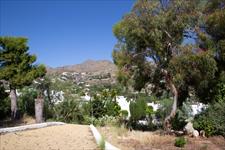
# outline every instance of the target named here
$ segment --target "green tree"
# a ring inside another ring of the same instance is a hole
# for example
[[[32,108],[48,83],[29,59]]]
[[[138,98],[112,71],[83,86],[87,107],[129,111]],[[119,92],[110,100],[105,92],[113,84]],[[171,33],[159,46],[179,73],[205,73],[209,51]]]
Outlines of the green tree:
[[[4,85],[0,80],[0,100],[2,100],[8,96],[8,95],[5,91]]]
[[[195,0],[170,0],[168,4],[163,3],[159,1],[142,0],[138,0],[130,13],[123,17],[121,21],[115,25],[113,31],[118,41],[113,54],[114,61],[122,75],[118,77],[129,83],[130,80],[132,85],[136,90],[140,90],[148,83],[153,84],[157,90],[164,89],[169,90],[173,97],[173,103],[171,111],[164,121],[164,126],[167,130],[170,126],[171,119],[175,116],[178,105],[180,106],[188,95],[188,86],[202,87],[207,86],[207,81],[213,79],[217,70],[216,62],[212,51],[203,51],[197,46],[188,46],[182,44],[184,37],[189,37],[189,33],[195,32],[196,26],[198,26],[198,20],[201,13],[200,12],[201,1]]]
[[[27,45],[27,39],[22,37],[0,37],[0,80],[3,80],[8,82],[10,88],[11,110],[11,115],[12,119],[15,119],[17,114],[17,100],[16,89],[22,87],[26,85],[30,85],[35,78],[39,77],[44,76],[46,71],[44,66],[42,65],[37,65],[33,64],[36,60],[36,56],[28,54],[29,47]]]
[[[224,5],[225,1],[223,0],[209,0],[206,4],[202,13],[202,21],[203,19],[201,26],[197,31],[199,37],[198,41],[201,47],[208,51],[211,51],[215,57],[217,68],[216,75],[215,73],[215,78],[209,81],[208,86],[199,88],[197,91],[198,96],[202,99],[202,100],[207,101],[215,100],[215,97],[220,89],[218,88],[219,84],[225,84],[225,80],[224,76],[225,72],[225,9]]]

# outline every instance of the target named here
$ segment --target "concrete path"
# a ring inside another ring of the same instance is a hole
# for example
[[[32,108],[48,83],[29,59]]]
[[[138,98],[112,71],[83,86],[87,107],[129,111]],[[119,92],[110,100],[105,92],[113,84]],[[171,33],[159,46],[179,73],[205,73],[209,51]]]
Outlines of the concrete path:
[[[30,130],[18,132],[2,134],[0,136],[0,150],[54,150],[94,150],[98,149],[97,145],[92,134],[88,125],[77,125],[68,124],[59,126],[54,126],[43,128]]]

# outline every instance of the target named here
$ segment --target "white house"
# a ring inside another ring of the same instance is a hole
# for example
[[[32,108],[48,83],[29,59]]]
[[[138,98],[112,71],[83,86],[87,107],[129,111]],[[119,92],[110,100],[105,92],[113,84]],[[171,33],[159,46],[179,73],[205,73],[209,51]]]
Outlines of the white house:
[[[121,108],[121,110],[126,110],[128,113],[128,118],[131,116],[129,108],[130,102],[128,102],[124,96],[118,96],[117,95],[116,100],[118,104]]]

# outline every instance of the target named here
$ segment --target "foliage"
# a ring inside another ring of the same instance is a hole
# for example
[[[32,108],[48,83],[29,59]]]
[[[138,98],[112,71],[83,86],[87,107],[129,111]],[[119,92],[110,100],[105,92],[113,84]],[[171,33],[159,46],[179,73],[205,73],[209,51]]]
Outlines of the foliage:
[[[193,118],[191,106],[192,105],[188,102],[183,102],[183,104],[181,108],[177,110],[177,112],[175,116],[172,120],[172,128],[175,130],[183,130],[184,127],[187,123],[186,119],[187,120],[191,118]]]
[[[54,118],[59,121],[62,121],[70,123],[74,122],[75,123],[81,123],[83,121],[83,117],[82,113],[80,109],[80,104],[79,99],[67,99],[62,102],[56,105],[55,104],[54,111]]]
[[[144,87],[146,83],[151,82],[158,86],[161,86],[159,80],[162,80],[163,77],[160,71],[161,68],[167,69],[170,61],[175,55],[176,57],[176,52],[182,51],[182,48],[178,46],[182,43],[183,38],[186,28],[191,28],[192,25],[197,16],[193,15],[195,11],[196,11],[194,7],[198,5],[198,1],[191,2],[187,1],[171,1],[172,5],[168,4],[165,8],[159,2],[155,1],[146,1],[138,0],[134,6],[131,12],[124,17],[120,22],[115,25],[113,29],[114,33],[118,40],[118,44],[115,46],[115,50],[113,52],[114,63],[118,66],[119,72],[118,77],[120,82],[124,82],[127,86],[128,80],[133,79],[133,88],[139,90]],[[190,11],[194,12],[190,15]]]
[[[212,51],[217,64],[217,71],[213,80],[209,81],[208,82],[208,87],[201,88],[196,91],[201,100],[207,101],[211,101],[215,99],[215,95],[217,91],[215,91],[215,89],[221,81],[218,79],[224,76],[225,67],[225,51],[224,47],[225,35],[225,21],[224,1],[214,0],[209,0],[206,4],[204,8],[202,18],[202,22],[201,26],[204,28],[200,28],[197,33],[199,38],[198,40],[200,44],[200,45],[204,50],[208,50]]]
[[[200,53],[197,54],[193,53],[193,48],[188,48],[183,50],[183,52],[180,52],[179,56],[178,56],[170,61],[170,69],[173,75],[175,84],[176,84],[179,89],[185,88],[185,86],[192,86],[196,89],[203,89],[208,88],[209,84],[209,81],[215,78],[215,74],[217,70],[217,65],[213,55],[211,51]]]
[[[76,93],[77,95],[81,94],[82,91],[81,90],[77,85],[70,81],[62,81],[58,79],[55,79],[53,83],[53,80],[49,86],[49,90],[59,91],[63,91],[64,93],[64,97],[70,98],[68,97],[70,97]],[[47,83],[49,79],[48,78],[50,77],[47,77]]]
[[[170,110],[172,106],[172,100],[167,98],[163,98],[159,100],[160,106],[160,107],[156,112],[156,116],[159,120],[160,118],[160,121],[163,121],[165,118],[170,112]]]
[[[148,84],[154,85],[154,90],[152,91],[154,95],[163,94],[162,90],[170,90],[170,92],[174,97],[174,107],[170,107],[171,113],[168,113],[168,117],[164,117],[166,122],[169,123],[176,113],[177,106],[181,106],[183,101],[188,97],[188,87],[192,86],[199,90],[203,87],[209,87],[208,80],[214,79],[217,68],[217,64],[214,58],[214,56],[211,50],[204,53],[197,53],[198,45],[193,47],[183,44],[184,38],[189,36],[190,31],[195,29],[200,13],[198,7],[200,4],[200,0],[190,1],[185,0],[177,1],[169,1],[165,4],[158,1],[148,1],[138,0],[135,4],[131,12],[124,16],[122,20],[115,25],[113,29],[115,35],[118,41],[113,52],[113,59],[118,68],[118,80],[127,87],[132,86],[134,90],[140,91],[143,88]]]
[[[214,100],[216,102],[225,102],[225,71],[221,72],[221,74],[213,91],[214,91],[213,101]]]
[[[8,98],[3,98],[5,99],[0,99],[0,113],[1,111],[0,115],[0,119],[5,119],[6,117],[10,117],[10,113],[11,109],[10,104],[10,99]]]
[[[215,102],[215,103],[211,105],[203,112],[195,117],[194,124],[194,128],[198,129],[199,130],[204,130],[207,136],[216,135],[223,135],[225,138],[225,117],[224,119],[225,113],[225,101],[223,100],[224,101]]]
[[[146,111],[147,105],[145,100],[143,99],[138,99],[133,102],[131,102],[130,105],[131,120],[135,122],[142,119],[146,118]]]
[[[128,115],[128,111],[126,110],[121,110],[121,113],[120,111],[122,119],[125,120],[127,119]]]
[[[19,95],[18,105],[21,113],[24,114],[24,113],[28,115],[33,116],[35,115],[35,100],[37,97],[37,91],[34,89],[27,87],[25,88],[24,88],[20,91],[21,93],[20,97]]]
[[[29,41],[25,38],[19,37],[0,37],[0,79],[3,79],[9,82],[11,87],[15,88],[20,87],[26,85],[30,85],[35,78],[39,77],[44,75],[46,71],[44,66],[42,65],[36,65],[32,64],[36,61],[36,56],[32,55],[31,56],[28,52],[29,47],[27,45],[27,41]]]
[[[8,97],[8,95],[5,91],[5,89],[3,85],[2,85],[0,81],[0,113],[1,111],[0,115],[0,119],[3,119],[10,116],[10,100],[6,97]]]
[[[91,102],[92,115],[97,118],[103,117],[106,113],[106,111],[107,111],[103,100],[102,100],[96,96]]]
[[[184,146],[186,143],[186,141],[184,137],[179,137],[175,140],[175,144],[173,144],[177,147],[184,147]]]
[[[111,116],[118,116],[120,113],[120,107],[116,101],[116,94],[117,94],[115,90],[110,90],[112,91],[107,90],[103,90],[100,94],[96,94],[93,96],[93,100],[89,103],[91,103],[92,113],[95,118],[100,118],[106,115]]]
[[[105,125],[111,126],[115,126],[119,125],[119,118],[118,117],[108,116],[104,116],[100,118],[94,118],[93,120],[93,124],[97,126],[107,126]]]
[[[0,100],[1,100],[5,99],[8,95],[5,91],[4,85],[0,82]]]
[[[146,114],[149,118],[153,113],[154,115],[154,111],[152,106],[147,106],[146,109]]]
[[[34,84],[33,84],[38,93],[37,97],[42,98],[44,97],[44,92],[46,91],[49,98],[50,86],[50,79],[46,77],[42,77],[44,78],[40,78],[36,79]]]
[[[44,65],[37,65],[33,63],[37,60],[35,55],[30,55],[28,51],[30,49],[27,45],[28,40],[26,38],[20,37],[0,37],[0,80],[2,80],[6,81],[9,85],[10,90],[14,96],[11,96],[11,108],[11,115],[12,119],[17,119],[18,115],[17,104],[17,97],[15,94],[16,89],[20,88],[27,85],[27,86],[31,84],[33,80],[39,77],[43,77],[46,73],[46,69]]]
[[[44,101],[43,115],[46,121],[48,119],[53,119],[55,114],[54,113],[54,106],[55,108],[54,104],[52,104],[50,100],[47,98],[45,98]]]
[[[225,117],[224,119],[225,113],[225,81],[224,72],[221,73],[222,76],[219,78],[215,87],[213,90],[213,103],[203,112],[195,117],[194,126],[196,129],[203,130],[205,131],[207,136],[216,135],[223,135],[225,138]]]
[[[101,137],[99,144],[99,146],[100,150],[105,150],[105,141],[104,137]]]

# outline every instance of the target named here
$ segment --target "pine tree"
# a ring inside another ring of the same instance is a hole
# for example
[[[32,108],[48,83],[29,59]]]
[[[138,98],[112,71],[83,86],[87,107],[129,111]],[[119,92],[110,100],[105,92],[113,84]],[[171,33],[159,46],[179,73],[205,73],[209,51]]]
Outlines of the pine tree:
[[[34,79],[45,75],[46,70],[44,66],[42,65],[37,65],[33,63],[37,60],[35,55],[30,55],[28,52],[29,48],[27,45],[27,39],[22,37],[0,37],[0,80],[4,80],[4,81],[8,82],[10,89],[11,109],[11,115],[12,119],[15,119],[17,115],[17,98],[16,89],[23,87],[23,86],[30,85]]]

